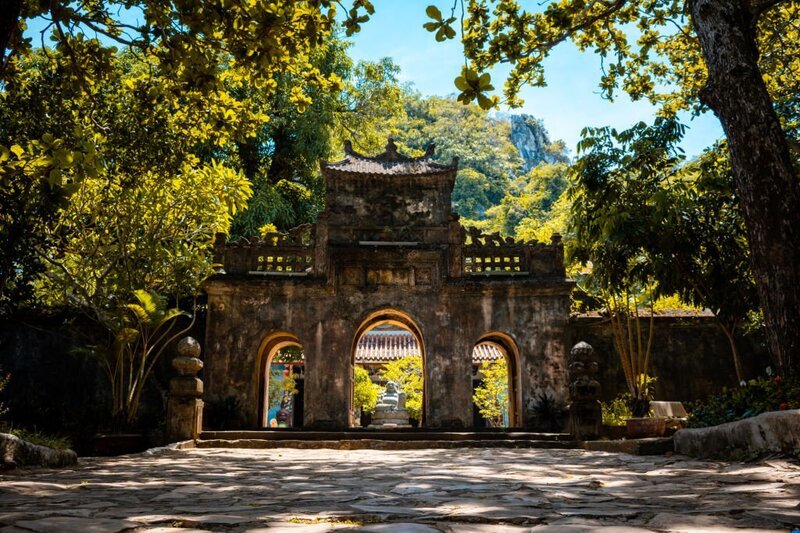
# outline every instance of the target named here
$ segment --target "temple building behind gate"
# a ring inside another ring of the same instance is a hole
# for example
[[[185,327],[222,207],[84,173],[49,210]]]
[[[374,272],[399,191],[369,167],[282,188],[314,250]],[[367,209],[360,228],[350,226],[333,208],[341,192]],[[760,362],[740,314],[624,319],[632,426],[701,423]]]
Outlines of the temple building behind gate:
[[[451,208],[451,196],[457,170],[457,159],[447,166],[435,163],[432,147],[420,158],[405,157],[390,140],[384,153],[372,158],[354,152],[348,143],[343,161],[322,164],[327,205],[315,223],[299,227],[286,234],[271,234],[260,240],[232,242],[217,239],[216,253],[223,270],[207,282],[208,310],[204,376],[206,402],[236,397],[248,427],[266,426],[270,361],[283,347],[301,347],[304,359],[301,388],[302,426],[309,429],[343,429],[354,426],[353,377],[357,347],[365,333],[385,323],[408,331],[414,336],[424,364],[423,427],[450,429],[473,427],[473,349],[480,344],[493,343],[507,357],[509,370],[509,415],[511,427],[535,428],[535,406],[543,394],[565,402],[567,395],[566,359],[571,280],[566,278],[561,241],[557,234],[550,243],[523,243],[463,228]]]

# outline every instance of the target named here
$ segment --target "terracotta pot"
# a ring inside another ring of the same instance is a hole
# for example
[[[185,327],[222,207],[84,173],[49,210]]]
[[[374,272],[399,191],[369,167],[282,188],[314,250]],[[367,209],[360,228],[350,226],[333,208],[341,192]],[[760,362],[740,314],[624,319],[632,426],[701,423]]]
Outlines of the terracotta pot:
[[[658,437],[663,437],[665,432],[665,426],[666,420],[663,418],[654,418],[647,417],[643,418],[630,418],[626,420],[626,437],[632,439]]]

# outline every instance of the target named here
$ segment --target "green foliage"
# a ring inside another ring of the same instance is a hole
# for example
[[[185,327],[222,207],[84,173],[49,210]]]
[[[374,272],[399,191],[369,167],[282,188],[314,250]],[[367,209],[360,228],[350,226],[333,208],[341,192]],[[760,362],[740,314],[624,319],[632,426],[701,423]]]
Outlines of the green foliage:
[[[632,398],[629,393],[625,393],[618,396],[610,402],[601,402],[602,418],[602,424],[612,426],[626,426],[626,419],[633,417],[630,406]]]
[[[380,376],[383,381],[392,381],[398,384],[401,390],[406,396],[406,409],[408,410],[410,418],[421,420],[422,416],[423,388],[423,362],[421,356],[404,356],[406,357],[391,361],[384,366],[380,371]]]
[[[462,39],[465,55],[476,75],[506,62],[512,66],[505,83],[505,103],[513,107],[521,105],[519,94],[522,85],[546,86],[544,62],[553,49],[569,40],[581,51],[594,50],[603,67],[599,85],[603,95],[611,100],[620,89],[634,100],[645,99],[660,107],[662,114],[671,116],[681,110],[703,111],[698,94],[707,81],[707,70],[688,10],[687,3],[670,0],[598,3],[573,0],[549,3],[542,9],[530,10],[511,0],[497,1],[478,0],[465,3]],[[755,10],[759,50],[759,64],[770,92],[786,120],[787,130],[797,133],[800,115],[795,96],[800,82],[800,69],[796,60],[800,51],[800,31],[793,22],[800,16],[800,5],[784,1],[763,10]],[[438,23],[425,29],[439,32],[445,23],[432,16]],[[472,88],[460,89],[463,94]]]
[[[689,414],[689,427],[703,427],[716,425],[751,417],[764,412],[800,408],[800,378],[793,376],[785,378],[781,376],[761,377],[744,382],[739,387],[727,389],[703,402],[696,403]]]
[[[601,290],[617,292],[626,287],[654,285],[654,297],[678,295],[687,304],[712,310],[731,342],[737,372],[741,379],[741,370],[734,339],[736,330],[757,306],[757,294],[752,276],[745,227],[733,188],[733,179],[723,145],[708,150],[699,159],[685,164],[676,146],[683,134],[683,127],[672,119],[657,119],[651,127],[641,123],[621,133],[608,128],[586,130],[580,146],[583,153],[574,166],[575,181],[569,192],[573,200],[571,230],[576,238],[567,242],[568,256],[579,263],[592,265],[592,279]]]
[[[0,235],[0,314],[5,314],[17,307],[33,300],[34,281],[42,269],[40,254],[60,239],[49,231],[58,222],[71,197],[85,178],[97,175],[99,163],[93,142],[80,135],[68,140],[56,138],[47,132],[40,137],[26,142],[18,137],[9,135],[0,124]],[[0,110],[0,123],[6,114]],[[0,93],[0,108],[5,99]],[[21,142],[24,146],[12,143]]]
[[[304,81],[297,76],[289,74],[278,75],[276,92],[266,95],[252,91],[243,99],[270,119],[254,135],[236,143],[229,162],[244,173],[253,184],[254,194],[246,209],[235,217],[231,230],[233,237],[254,237],[265,224],[272,224],[284,231],[303,223],[313,222],[323,206],[323,187],[318,161],[333,159],[341,150],[341,140],[350,138],[357,147],[371,151],[387,139],[381,128],[403,114],[400,90],[396,77],[398,70],[389,58],[376,62],[364,62],[354,65],[346,53],[346,43],[332,39],[315,51],[311,58],[323,72],[337,75],[342,81],[341,91],[305,88],[311,101],[301,113],[290,97],[292,89]]]
[[[463,67],[461,76],[455,79],[455,86],[461,91],[456,100],[466,105],[477,99],[478,104],[481,109],[486,110],[490,109],[498,104],[498,100],[497,96],[489,97],[484,94],[495,89],[491,82],[490,74],[486,73],[480,74],[471,68]]]
[[[10,217],[24,221],[25,233],[10,232],[1,260],[31,285],[40,304],[78,308],[105,324],[111,323],[119,302],[129,298],[134,290],[145,289],[178,296],[196,293],[199,282],[213,270],[210,249],[214,233],[228,231],[231,214],[244,207],[251,190],[247,181],[232,169],[200,154],[244,134],[262,120],[222,92],[204,94],[188,91],[177,97],[171,94],[149,59],[121,55],[110,58],[108,77],[88,91],[73,88],[62,75],[61,63],[68,60],[61,55],[34,54],[19,63],[15,86],[0,94],[0,144],[38,138],[51,145],[54,158],[77,166],[71,170],[61,169],[61,189],[69,193],[69,201],[52,202],[34,186],[43,183],[45,167],[40,167],[17,187],[25,193],[11,205]],[[64,140],[55,139],[48,131],[60,131]],[[83,146],[80,158],[70,146]],[[36,156],[42,161],[48,152]]]
[[[31,430],[20,428],[9,427],[11,428],[2,428],[3,432],[8,433],[33,444],[47,447],[59,450],[64,450],[71,449],[72,443],[68,437],[50,435],[41,432],[35,429]]]
[[[336,30],[336,1],[223,2],[208,0],[190,0],[181,4],[179,9],[171,4],[153,0],[120,1],[116,0],[97,0],[87,4],[78,4],[65,0],[43,3],[33,0],[24,0],[16,24],[9,20],[8,34],[0,35],[0,42],[8,43],[8,51],[0,49],[0,78],[13,81],[17,71],[18,59],[31,50],[31,39],[23,37],[27,20],[37,18],[50,22],[42,32],[42,41],[52,30],[51,39],[57,50],[69,59],[63,75],[74,85],[90,87],[103,78],[117,48],[104,44],[109,42],[142,55],[152,55],[166,80],[175,88],[195,87],[205,91],[216,90],[231,67],[240,68],[248,84],[263,89],[274,89],[276,75],[288,72],[302,77],[304,86],[335,88],[341,83],[335,75],[324,75],[310,59],[312,52]],[[342,23],[350,36],[375,10],[368,0],[354,0]],[[119,10],[132,11],[138,14],[135,27],[122,21]],[[310,99],[299,89],[292,97],[300,108]]]
[[[149,376],[166,347],[187,331],[193,322],[184,330],[174,331],[179,316],[191,316],[175,308],[168,308],[166,299],[153,291],[136,290],[133,294],[133,301],[122,306],[114,330],[114,342],[112,347],[99,347],[92,352],[101,362],[111,385],[112,397],[112,415],[117,423],[131,426],[136,422],[142,392]]]
[[[422,25],[429,32],[435,32],[435,37],[436,41],[441,42],[455,37],[456,31],[452,28],[452,24],[456,21],[456,17],[452,16],[445,20],[441,12],[436,6],[431,5],[426,8],[426,13],[429,18],[433,19],[433,22],[428,22]]]
[[[429,144],[435,144],[437,161],[449,164],[454,156],[459,158],[459,168],[452,198],[454,210],[462,217],[470,219],[481,219],[485,216],[486,210],[500,202],[511,177],[519,173],[523,163],[519,153],[510,140],[510,126],[507,121],[492,119],[476,105],[463,106],[451,98],[430,97],[425,99],[418,94],[407,95],[404,103],[407,119],[398,122],[395,134],[398,145],[411,155],[421,155]]]
[[[484,229],[526,240],[549,242],[553,233],[562,233],[566,228],[566,219],[569,203],[565,193],[569,181],[569,167],[563,163],[550,164],[542,163],[532,169],[526,174],[511,180],[500,203],[487,211],[485,224],[480,225]]]
[[[505,358],[499,358],[492,361],[484,361],[481,365],[480,371],[481,375],[481,382],[475,389],[473,395],[473,403],[478,406],[480,414],[488,423],[490,427],[504,427],[504,417],[508,412],[509,404],[508,377],[508,366]]]
[[[368,371],[362,367],[356,365],[354,368],[354,388],[353,399],[354,409],[366,413],[372,413],[377,405],[378,397],[381,390],[380,386],[372,382]]]
[[[562,402],[556,400],[554,396],[548,393],[538,393],[534,404],[533,411],[536,417],[536,424],[540,430],[551,432],[560,432],[563,428],[564,410],[564,406]]]

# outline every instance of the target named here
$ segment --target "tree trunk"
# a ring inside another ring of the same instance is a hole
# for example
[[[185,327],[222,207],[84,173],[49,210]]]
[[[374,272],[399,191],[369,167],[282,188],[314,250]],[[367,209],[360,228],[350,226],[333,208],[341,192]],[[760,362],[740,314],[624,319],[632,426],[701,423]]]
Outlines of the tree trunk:
[[[742,367],[741,358],[739,353],[738,346],[735,336],[735,325],[731,327],[724,323],[718,318],[718,324],[728,339],[731,350],[737,378],[737,382],[740,383],[744,380],[744,372]]]
[[[755,35],[755,19],[746,0],[690,0],[693,25],[699,39],[708,69],[708,82],[701,92],[701,100],[713,110],[720,120],[726,133],[735,181],[748,232],[755,279],[766,324],[766,332],[773,361],[781,373],[799,370],[800,354],[800,183],[794,173],[787,141],[758,67],[758,53]]]
[[[16,34],[19,30],[19,20],[23,3],[23,0],[2,0],[0,3],[0,80],[4,79],[7,59],[11,54],[10,52],[7,56],[6,51],[15,40]]]

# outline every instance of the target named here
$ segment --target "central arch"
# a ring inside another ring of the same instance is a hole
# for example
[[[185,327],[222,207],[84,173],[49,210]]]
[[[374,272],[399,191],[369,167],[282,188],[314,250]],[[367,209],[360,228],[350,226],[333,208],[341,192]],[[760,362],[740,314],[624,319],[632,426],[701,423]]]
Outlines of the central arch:
[[[427,404],[426,353],[424,339],[420,328],[415,320],[407,312],[394,308],[385,308],[371,313],[362,320],[354,335],[351,348],[349,376],[351,381],[348,408],[350,413],[354,413],[354,376],[356,361],[356,353],[360,339],[369,331],[380,326],[387,325],[398,327],[407,330],[416,340],[422,360],[423,388],[420,427],[424,427],[427,409]],[[352,419],[350,426],[356,425]]]

